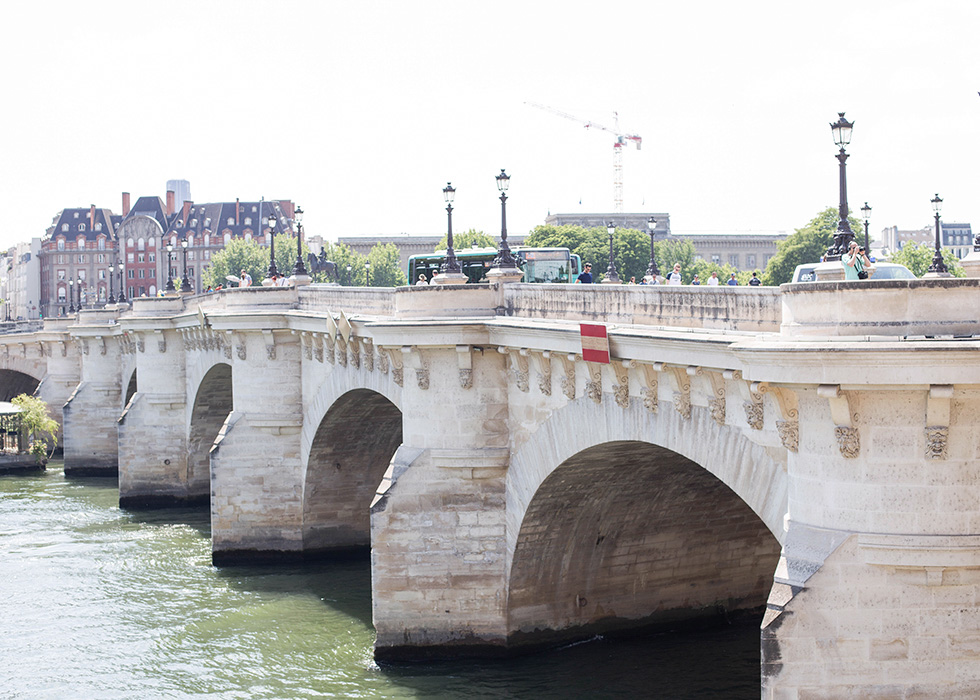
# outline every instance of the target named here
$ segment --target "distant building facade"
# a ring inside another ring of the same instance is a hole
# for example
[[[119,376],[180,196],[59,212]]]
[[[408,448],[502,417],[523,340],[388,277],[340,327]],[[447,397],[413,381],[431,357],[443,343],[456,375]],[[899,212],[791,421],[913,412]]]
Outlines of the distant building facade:
[[[900,229],[896,226],[888,227],[882,230],[883,247],[889,251],[898,251],[907,243],[925,244],[931,247],[935,247],[935,224],[918,229],[906,230]],[[940,221],[940,242],[942,247],[950,249],[960,260],[973,250],[973,237],[971,224],[965,223],[948,223]]]
[[[46,317],[65,315],[72,306],[94,307],[105,303],[108,297],[108,267],[116,252],[115,228],[119,225],[121,217],[104,208],[97,208],[94,204],[87,208],[65,208],[55,216],[45,238],[41,243],[39,254],[40,297],[39,312]]]
[[[655,220],[655,234],[657,238],[665,237],[671,235],[669,213],[613,213],[549,214],[545,219],[545,224],[554,226],[575,225],[585,228],[607,227],[610,222],[617,228],[627,228],[647,232],[650,218]]]
[[[29,319],[37,319],[41,315],[40,307],[41,296],[40,291],[40,261],[41,237],[35,237],[29,242],[18,243],[7,251],[6,260],[6,288],[2,295],[6,302],[4,312],[5,320]]]
[[[941,243],[943,247],[947,247],[955,254],[957,258],[961,259],[973,251],[973,237],[971,224],[965,223],[947,223],[940,221],[941,237]]]
[[[674,233],[673,238],[691,242],[695,249],[696,257],[721,265],[728,264],[739,270],[764,270],[769,261],[777,252],[779,242],[785,240],[788,234],[781,232],[764,233],[744,232],[721,233],[717,232]]]

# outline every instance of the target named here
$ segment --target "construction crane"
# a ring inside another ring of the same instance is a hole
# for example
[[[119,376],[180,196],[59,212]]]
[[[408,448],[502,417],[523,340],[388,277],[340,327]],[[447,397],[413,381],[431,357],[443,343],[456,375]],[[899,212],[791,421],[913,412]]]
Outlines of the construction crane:
[[[615,128],[611,128],[590,120],[586,120],[548,106],[533,102],[525,102],[529,105],[582,124],[587,128],[596,128],[613,134],[616,138],[613,147],[613,158],[614,170],[613,177],[614,199],[614,212],[623,212],[624,208],[623,199],[623,149],[631,141],[636,145],[637,151],[641,149],[642,139],[639,135],[622,133],[619,129],[618,120],[618,113],[614,112]]]

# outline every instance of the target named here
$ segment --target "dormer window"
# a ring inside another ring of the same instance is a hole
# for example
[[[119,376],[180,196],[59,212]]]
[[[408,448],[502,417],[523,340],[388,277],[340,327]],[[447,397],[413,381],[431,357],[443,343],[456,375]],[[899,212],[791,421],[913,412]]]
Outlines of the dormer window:
[[[251,217],[245,217],[244,222],[245,225],[249,226],[252,224],[252,220]]]
[[[102,230],[102,223],[100,222],[95,224],[94,229],[97,232]]]
[[[62,225],[62,231],[67,232],[69,229],[69,224],[66,223]]]
[[[235,221],[236,220],[232,217],[229,217],[227,220],[227,225],[230,226],[234,225]]]
[[[197,226],[198,220],[195,218],[196,219],[192,219],[190,225],[191,228],[196,228]]]
[[[74,212],[74,218],[77,219],[79,218],[79,214],[78,212]]]
[[[257,212],[257,207],[253,205],[252,208],[252,212],[255,213]]]
[[[60,252],[65,250],[65,239],[61,237],[60,236],[57,240],[57,248]]]
[[[86,229],[86,225],[83,223],[79,223],[78,226],[78,230],[81,231],[85,231]]]
[[[209,217],[205,219],[204,225],[206,228],[210,228],[211,222],[211,218]],[[202,209],[202,214],[203,212],[203,207]]]
[[[77,248],[82,249],[84,249],[85,245],[85,238],[81,236],[77,238],[76,242]]]

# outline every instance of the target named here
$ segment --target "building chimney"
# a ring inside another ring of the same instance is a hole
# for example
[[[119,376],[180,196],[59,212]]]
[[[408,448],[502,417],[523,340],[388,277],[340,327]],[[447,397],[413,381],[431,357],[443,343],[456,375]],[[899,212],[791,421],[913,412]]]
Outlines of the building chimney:
[[[175,190],[168,190],[166,194],[166,213],[168,217],[171,216],[175,213]]]
[[[122,213],[123,217],[128,216],[131,208],[130,203],[130,192],[122,192]]]
[[[89,216],[90,220],[89,225],[89,230],[94,232],[95,226],[95,212],[96,208],[94,204],[90,204],[90,212]]]
[[[240,205],[239,198],[236,198],[235,212],[236,214],[236,226],[240,226]]]
[[[183,224],[185,228],[188,226],[188,221],[189,211],[192,205],[192,202],[188,200],[183,203],[182,215],[183,219]]]

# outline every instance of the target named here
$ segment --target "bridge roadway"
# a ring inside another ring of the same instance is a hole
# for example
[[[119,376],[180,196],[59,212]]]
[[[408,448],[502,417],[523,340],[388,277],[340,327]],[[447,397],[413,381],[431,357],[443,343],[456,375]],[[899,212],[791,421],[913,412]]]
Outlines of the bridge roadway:
[[[40,332],[0,335],[0,387],[39,383],[38,393],[62,409],[66,473],[118,472],[121,505],[136,508],[200,500],[210,504],[214,561],[303,556],[370,547],[377,658],[504,654],[594,634],[762,611],[762,697],[980,697],[980,280],[786,284],[781,289],[513,285],[384,289],[321,287],[229,290],[205,296],[134,300],[133,306],[48,321]],[[608,365],[582,362],[579,321],[605,323],[613,362]]]

